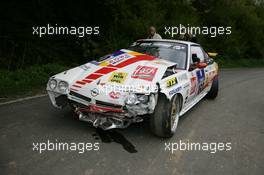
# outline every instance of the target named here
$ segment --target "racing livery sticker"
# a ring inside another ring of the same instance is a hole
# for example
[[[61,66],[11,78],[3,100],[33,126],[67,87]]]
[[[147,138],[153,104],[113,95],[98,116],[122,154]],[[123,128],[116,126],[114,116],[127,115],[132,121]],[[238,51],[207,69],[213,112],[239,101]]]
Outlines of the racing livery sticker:
[[[101,63],[99,62],[98,62],[94,60],[89,62],[90,64],[99,65]]]
[[[115,65],[123,61],[124,60],[135,57],[133,56],[125,53],[123,54],[122,54],[113,58],[108,61],[109,63],[110,64]]]
[[[191,78],[191,86],[190,95],[194,94],[195,93],[196,85],[196,77],[195,76]]]
[[[113,55],[108,59],[105,61],[101,63],[100,62],[100,66],[108,66],[109,64],[112,65],[116,65],[121,62],[128,59],[135,57],[135,56],[122,52],[122,54],[113,56]]]
[[[101,66],[103,67],[99,69],[94,72],[87,75],[84,79],[78,80],[75,83],[75,85],[80,86],[80,88],[85,85],[91,83],[102,76],[127,66],[140,61],[151,61],[156,59],[156,57],[151,56],[128,50],[122,49],[123,50],[117,53],[127,53],[130,55],[134,56],[134,57],[127,59],[121,62],[116,65],[109,65]],[[99,66],[100,62],[95,62],[91,63],[91,62],[89,63],[97,65]],[[74,91],[79,91],[76,89],[74,89]],[[72,87],[71,88],[72,90]]]
[[[122,84],[125,80],[128,74],[129,73],[121,72],[113,72],[111,76],[109,78],[109,82],[113,82]]]
[[[183,88],[180,86],[170,91],[169,94],[170,96],[177,93],[178,92]]]
[[[168,87],[169,87],[173,86],[177,84],[177,81],[176,77],[174,77],[169,79],[166,81],[167,88]]]
[[[210,77],[210,71],[209,73],[206,69],[205,71],[205,75],[204,88],[206,88],[209,84],[211,78]]]
[[[113,91],[109,93],[109,96],[113,99],[119,99],[121,95],[120,92],[115,92]]]
[[[204,89],[205,75],[204,69],[200,69],[202,70],[198,70],[196,73],[198,81],[198,93],[199,93]]]
[[[149,81],[152,81],[156,73],[158,68],[147,66],[142,66],[138,65],[136,69],[131,76],[131,78],[137,78]]]

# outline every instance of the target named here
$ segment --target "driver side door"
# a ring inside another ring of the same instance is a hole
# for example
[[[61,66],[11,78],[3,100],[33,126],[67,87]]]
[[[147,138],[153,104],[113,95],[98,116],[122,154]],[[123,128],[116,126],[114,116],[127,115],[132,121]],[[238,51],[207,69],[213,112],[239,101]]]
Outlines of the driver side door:
[[[198,63],[203,63],[205,59],[205,55],[204,52],[200,46],[196,45],[190,47],[191,55],[190,66],[189,71],[189,75],[191,83],[188,101],[190,101],[194,98],[198,96],[204,89],[204,84],[206,80],[205,67],[199,66],[198,67]]]

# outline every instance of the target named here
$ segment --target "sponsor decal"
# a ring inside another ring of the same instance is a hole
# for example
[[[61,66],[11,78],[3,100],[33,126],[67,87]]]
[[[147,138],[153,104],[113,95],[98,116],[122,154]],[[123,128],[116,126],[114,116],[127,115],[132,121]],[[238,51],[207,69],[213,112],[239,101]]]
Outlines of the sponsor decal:
[[[196,73],[198,81],[198,93],[199,93],[204,89],[205,75],[204,69],[200,69],[202,70],[198,70]]]
[[[145,80],[150,81],[152,81],[158,69],[158,68],[147,66],[141,66],[139,65],[133,73],[131,77],[132,78],[136,78]]]
[[[109,93],[109,96],[113,99],[119,99],[121,95],[120,92],[115,92],[113,91]]]
[[[170,91],[169,94],[170,96],[177,93],[178,92],[183,88],[180,86]]]
[[[117,70],[117,69],[122,68],[137,62],[145,60],[146,62],[147,60],[150,61],[157,59],[156,58],[152,56],[150,56],[136,52],[134,52],[127,50],[122,50],[124,51],[119,51],[114,54],[114,55],[118,55],[118,54],[127,52],[130,55],[136,56],[129,59],[125,60],[121,62],[116,65],[110,66],[104,66],[92,73],[88,74],[85,78],[85,79],[80,80],[76,80],[76,82],[74,82],[78,85],[85,85],[89,83],[91,83],[95,80],[106,74],[110,73]],[[95,65],[99,65],[101,63],[96,61],[92,61],[88,63],[90,63]]]
[[[99,90],[96,88],[95,88],[91,90],[91,95],[94,97],[98,95],[99,95]]]
[[[198,83],[203,82],[205,78],[205,74],[204,69],[200,69],[202,70],[198,70],[196,73],[198,79]]]
[[[205,71],[205,76],[204,87],[207,87],[210,79],[210,73],[206,72]]]
[[[166,81],[167,88],[168,87],[169,87],[173,86],[177,84],[177,81],[176,77],[174,77],[169,79]]]
[[[113,82],[122,84],[125,80],[128,74],[129,73],[121,72],[113,72],[109,79],[109,82]]]
[[[123,54],[122,54],[113,58],[108,61],[109,64],[114,65],[115,65],[123,61],[124,60],[135,57],[126,53],[125,53]]]
[[[116,65],[121,62],[128,59],[135,57],[136,56],[134,56],[122,51],[118,51],[109,56],[108,57],[108,58],[104,60],[106,61],[101,62],[100,65],[101,66]]]
[[[152,43],[152,46],[162,46],[168,48],[172,46],[171,44],[159,43],[154,43],[156,42]]]
[[[91,64],[98,65],[101,63],[99,62],[93,60],[93,61],[88,62]]]
[[[190,94],[191,96],[194,92],[195,94],[196,84],[196,77],[192,77],[191,80],[191,89]]]
[[[178,45],[176,45],[172,47],[173,49],[178,50],[186,50],[186,47],[184,46]]]

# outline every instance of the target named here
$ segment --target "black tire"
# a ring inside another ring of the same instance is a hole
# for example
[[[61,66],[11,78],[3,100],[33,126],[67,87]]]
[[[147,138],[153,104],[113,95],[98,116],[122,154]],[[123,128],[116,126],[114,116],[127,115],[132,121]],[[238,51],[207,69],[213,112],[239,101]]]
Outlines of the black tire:
[[[213,80],[213,81],[210,91],[207,93],[206,98],[211,99],[215,99],[216,98],[218,94],[219,86],[218,76],[215,76]]]
[[[152,133],[159,137],[168,138],[172,137],[176,130],[178,124],[180,108],[180,96],[176,95],[170,100],[168,100],[166,96],[163,94],[159,94],[158,101],[158,102],[154,111],[150,118],[150,126]],[[173,114],[174,111],[176,115],[171,115]]]

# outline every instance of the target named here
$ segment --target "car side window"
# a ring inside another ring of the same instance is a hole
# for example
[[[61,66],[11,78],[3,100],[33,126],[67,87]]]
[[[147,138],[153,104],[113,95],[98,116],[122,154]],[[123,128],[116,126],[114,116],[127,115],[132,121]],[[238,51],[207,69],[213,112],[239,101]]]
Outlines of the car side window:
[[[203,50],[202,51],[201,47],[197,46],[191,46],[191,52],[192,56],[194,54],[198,55],[197,56],[200,60],[200,62],[204,62],[205,60],[205,56]]]

